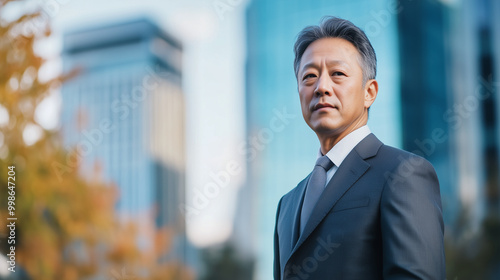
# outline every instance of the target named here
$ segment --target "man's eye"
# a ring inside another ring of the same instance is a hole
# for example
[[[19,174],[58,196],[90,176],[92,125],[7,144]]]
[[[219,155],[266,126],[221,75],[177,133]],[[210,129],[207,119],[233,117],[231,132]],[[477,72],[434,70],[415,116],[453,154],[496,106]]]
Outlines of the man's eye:
[[[337,72],[339,71],[335,72],[331,75],[334,76],[345,76],[345,74],[341,72]]]
[[[317,77],[316,76],[315,74],[308,74],[306,75],[305,75],[303,79],[305,80],[305,79]]]

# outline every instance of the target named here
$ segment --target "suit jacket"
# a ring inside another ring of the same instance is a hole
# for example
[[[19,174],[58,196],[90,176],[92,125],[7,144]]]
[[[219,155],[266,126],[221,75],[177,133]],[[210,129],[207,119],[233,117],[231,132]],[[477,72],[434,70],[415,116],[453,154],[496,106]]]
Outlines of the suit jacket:
[[[299,230],[300,214],[306,186],[310,174],[293,189],[281,198],[277,208],[274,244],[274,279],[316,279],[320,280],[335,279],[363,280],[382,279],[406,279],[445,280],[445,263],[443,239],[444,230],[439,185],[436,174],[431,164],[421,157],[383,144],[371,133],[365,138],[348,154],[323,192],[301,234]]]

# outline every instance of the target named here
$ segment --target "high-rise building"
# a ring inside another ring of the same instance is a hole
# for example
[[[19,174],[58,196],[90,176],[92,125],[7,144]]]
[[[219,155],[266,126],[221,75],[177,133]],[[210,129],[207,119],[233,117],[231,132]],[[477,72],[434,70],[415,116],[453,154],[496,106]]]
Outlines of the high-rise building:
[[[450,226],[465,215],[472,222],[473,228],[477,230],[484,217],[492,213],[500,214],[499,157],[500,116],[499,101],[495,94],[497,90],[494,85],[498,79],[500,31],[497,18],[500,12],[498,1],[483,0],[479,1],[441,1],[435,0],[413,1],[408,0],[400,2],[407,8],[398,15],[399,28],[401,83],[401,90],[403,129],[403,148],[422,155],[432,162],[440,179],[445,224]]]
[[[439,177],[443,205],[446,210],[444,217],[446,224],[452,223],[459,211],[458,195],[456,187],[456,160],[457,154],[452,149],[452,137],[453,129],[450,125],[449,116],[446,112],[450,106],[452,85],[449,80],[450,62],[452,58],[448,50],[450,37],[448,20],[450,16],[450,7],[441,1],[433,0],[425,0],[423,1],[400,1],[404,8],[398,16],[401,80],[401,111],[403,143],[403,148],[428,159],[433,165]]]
[[[139,243],[140,248],[148,248],[153,240],[150,235],[155,227],[167,226],[175,231],[173,250],[164,257],[184,261],[186,246],[184,218],[179,207],[185,196],[184,98],[181,86],[182,67],[181,62],[182,48],[180,43],[146,18],[122,23],[83,29],[66,33],[63,40],[63,64],[66,72],[72,69],[79,69],[79,74],[63,84],[62,126],[65,145],[79,148],[78,155],[84,174],[88,174],[97,162],[105,180],[115,184],[119,191],[119,199],[116,206],[120,219],[133,221],[139,225],[141,237]]]
[[[446,116],[451,128],[452,153],[456,155],[456,181],[455,188],[461,205],[470,220],[474,222],[473,226],[476,230],[487,215],[500,215],[500,184],[498,175],[500,171],[499,157],[500,133],[500,101],[498,97],[500,76],[500,2],[487,0],[474,1],[470,0],[454,1],[449,7],[449,31],[450,41],[449,54],[450,60],[448,78],[451,104],[446,112]]]
[[[273,256],[273,238],[276,208],[280,197],[296,186],[313,168],[320,145],[314,133],[305,123],[302,117],[293,66],[293,44],[299,31],[307,25],[317,25],[323,16],[331,15],[349,19],[365,30],[375,49],[378,60],[378,72],[377,77],[380,87],[379,96],[370,111],[369,128],[386,144],[401,147],[401,138],[399,80],[399,62],[397,33],[397,15],[401,7],[396,3],[384,0],[368,1],[361,0],[351,1],[341,1],[323,0],[306,5],[301,1],[276,1],[254,0],[249,4],[247,12],[247,73],[246,80],[247,154],[248,172],[246,185],[242,189],[238,213],[235,219],[234,239],[244,253],[252,255],[256,258],[256,270],[255,279],[270,279],[272,274]]]

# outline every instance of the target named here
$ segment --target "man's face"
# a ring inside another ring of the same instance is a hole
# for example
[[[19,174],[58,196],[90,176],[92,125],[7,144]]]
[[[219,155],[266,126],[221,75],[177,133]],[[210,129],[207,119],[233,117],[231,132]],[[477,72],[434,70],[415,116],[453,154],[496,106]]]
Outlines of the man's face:
[[[360,63],[361,59],[358,51],[349,41],[339,38],[322,38],[311,43],[305,51],[301,59],[298,74],[298,88],[303,116],[307,124],[320,136],[336,136],[349,133],[367,122],[367,110],[374,101],[378,87],[375,91],[375,97],[370,87],[374,80],[369,81],[363,85],[363,75]]]

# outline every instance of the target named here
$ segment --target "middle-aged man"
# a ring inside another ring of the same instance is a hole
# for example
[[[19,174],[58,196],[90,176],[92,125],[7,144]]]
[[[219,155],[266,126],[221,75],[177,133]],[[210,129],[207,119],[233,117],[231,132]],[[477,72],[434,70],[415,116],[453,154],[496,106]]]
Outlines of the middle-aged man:
[[[320,143],[317,162],[312,172],[292,190],[281,198],[277,210],[274,246],[274,279],[358,279],[362,280],[383,279],[445,279],[445,266],[442,211],[438,179],[432,165],[426,160],[413,154],[385,145],[373,135],[367,125],[368,112],[378,93],[378,84],[376,80],[376,58],[374,50],[364,32],[349,21],[333,17],[323,19],[320,25],[307,27],[300,32],[294,47],[295,55],[294,65],[303,117],[311,129],[316,133]]]

